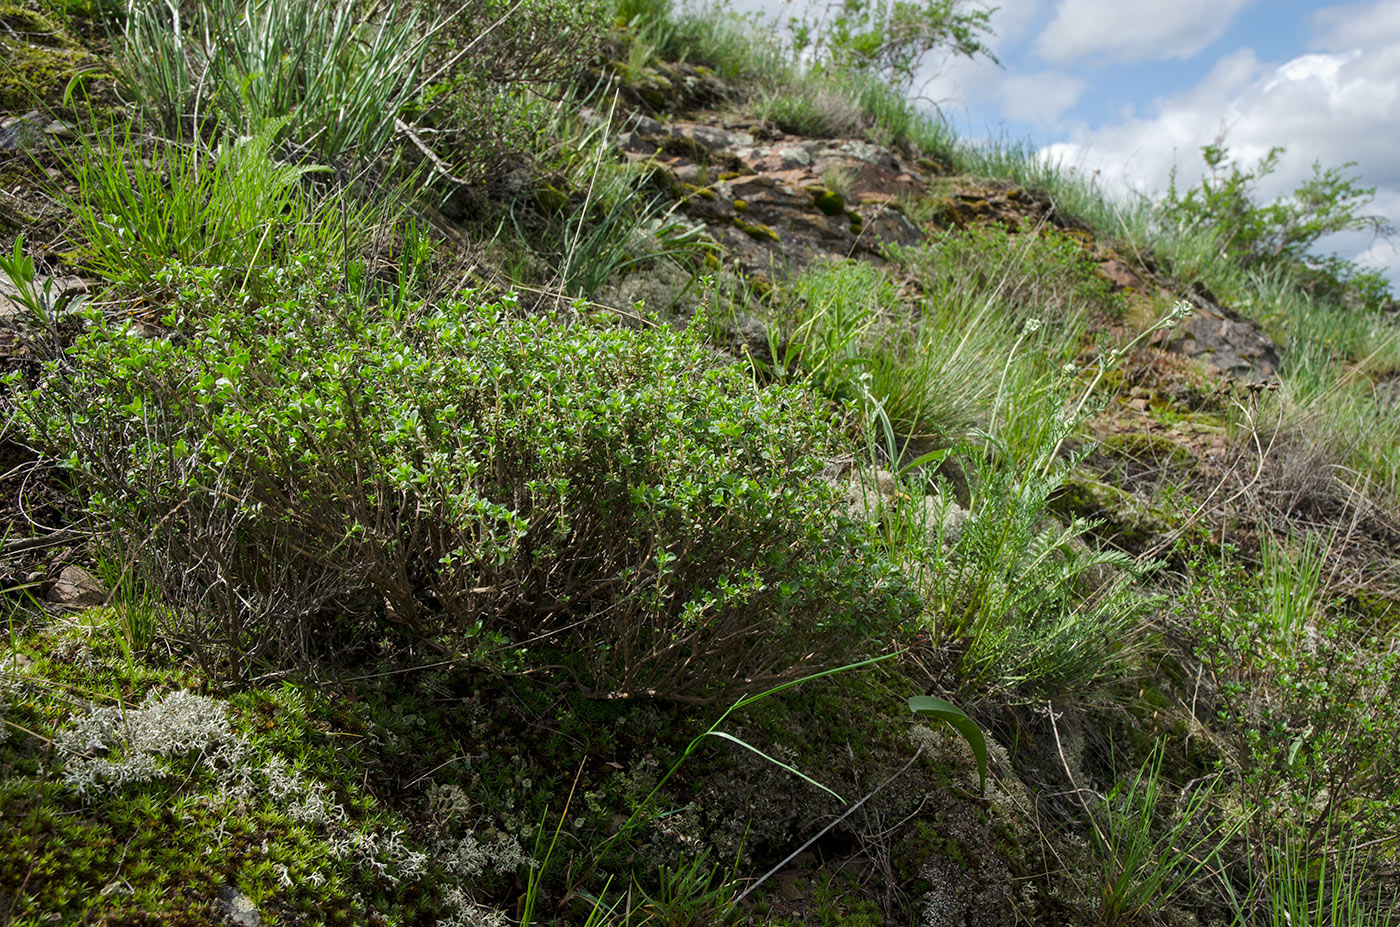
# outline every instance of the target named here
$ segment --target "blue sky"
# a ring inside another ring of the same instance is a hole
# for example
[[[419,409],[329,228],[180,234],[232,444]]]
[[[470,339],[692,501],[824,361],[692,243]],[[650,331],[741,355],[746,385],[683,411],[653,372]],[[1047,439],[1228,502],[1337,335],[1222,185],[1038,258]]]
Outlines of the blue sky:
[[[1174,164],[1181,184],[1196,181],[1204,169],[1198,151],[1223,131],[1232,153],[1250,164],[1276,144],[1288,149],[1278,171],[1260,190],[1266,197],[1284,194],[1310,175],[1314,160],[1326,167],[1353,160],[1364,185],[1378,187],[1371,210],[1400,225],[1400,0],[1328,3],[1299,0],[994,0],[992,46],[1002,62],[928,60],[920,83],[923,95],[936,102],[966,137],[1002,136],[1028,141],[1045,156],[1098,175],[1110,187],[1156,195],[1164,189]],[[1382,271],[1400,285],[1400,245],[1360,234],[1337,236],[1323,246]],[[734,6],[782,18],[802,11],[805,0],[735,0]]]

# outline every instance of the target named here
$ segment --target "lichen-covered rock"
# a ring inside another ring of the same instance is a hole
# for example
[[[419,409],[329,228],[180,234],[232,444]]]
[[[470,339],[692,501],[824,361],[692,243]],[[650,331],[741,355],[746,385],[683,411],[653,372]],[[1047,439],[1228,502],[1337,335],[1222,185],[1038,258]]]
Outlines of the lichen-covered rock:
[[[840,260],[857,254],[877,262],[885,245],[917,245],[924,233],[897,207],[901,196],[917,197],[927,190],[927,170],[882,147],[857,139],[813,139],[775,133],[761,123],[714,124],[679,121],[665,123],[642,115],[619,140],[622,153],[631,160],[655,165],[664,175],[661,185],[671,190],[689,217],[704,222],[735,268],[747,276],[764,278],[794,274],[816,262]]]
[[[85,570],[75,565],[68,565],[63,568],[53,582],[46,596],[46,601],[57,606],[71,608],[85,608],[103,605],[107,598],[107,591],[99,581]]]
[[[1166,349],[1198,361],[1215,373],[1255,382],[1268,380],[1276,374],[1280,361],[1276,346],[1256,324],[1238,317],[1200,293],[1192,293],[1197,310],[1178,327],[1167,342]]]

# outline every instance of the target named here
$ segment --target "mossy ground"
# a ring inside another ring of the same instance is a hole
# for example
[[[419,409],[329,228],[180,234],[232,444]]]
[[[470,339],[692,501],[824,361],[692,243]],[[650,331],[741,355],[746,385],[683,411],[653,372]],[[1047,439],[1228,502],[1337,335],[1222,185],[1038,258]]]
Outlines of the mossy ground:
[[[502,678],[466,668],[365,667],[364,679],[325,686],[292,683],[217,694],[182,663],[122,647],[116,611],[94,608],[35,628],[15,627],[5,678],[6,739],[0,746],[0,813],[6,836],[0,860],[12,924],[41,923],[43,914],[58,913],[69,923],[207,923],[221,889],[232,887],[255,901],[267,923],[431,923],[444,912],[444,886],[463,886],[480,902],[508,909],[523,890],[526,870],[476,872],[470,880],[432,865],[416,877],[380,873],[344,845],[348,835],[400,832],[412,847],[441,849],[466,831],[516,842],[528,852],[561,821],[566,840],[544,878],[543,901],[557,904],[579,876],[595,890],[620,879],[655,892],[657,872],[690,862],[697,847],[707,847],[715,870],[756,874],[841,807],[831,797],[730,742],[712,737],[648,805],[645,821],[601,859],[592,859],[718,709],[587,699],[538,679]],[[177,758],[158,779],[83,796],[65,781],[52,744],[27,732],[58,732],[80,721],[92,705],[138,706],[171,690],[207,690],[225,704],[235,732],[251,745],[248,763],[278,766],[324,788],[337,808],[331,819],[298,817],[294,793],[230,797],[227,786],[194,756]],[[723,729],[853,799],[909,762],[916,747],[902,701],[918,683],[904,671],[874,669],[798,688],[740,713]],[[971,793],[962,791],[970,757],[957,752],[926,756],[868,805],[865,820],[898,820],[923,807],[932,789],[980,814]],[[802,907],[825,917],[875,918],[881,893],[834,892],[831,875],[815,865],[803,878]],[[754,923],[782,923],[790,879],[755,895]],[[927,862],[924,844],[902,840],[882,847],[902,872]],[[817,848],[827,854],[862,857],[857,828],[838,830]],[[1014,852],[991,832],[978,854]],[[445,815],[439,796],[462,795],[464,804]]]
[[[47,113],[74,113],[64,99],[71,82],[82,73],[97,68],[99,62],[77,40],[75,36],[56,21],[28,8],[7,4],[0,7],[0,101],[0,112],[17,115],[36,110]]]

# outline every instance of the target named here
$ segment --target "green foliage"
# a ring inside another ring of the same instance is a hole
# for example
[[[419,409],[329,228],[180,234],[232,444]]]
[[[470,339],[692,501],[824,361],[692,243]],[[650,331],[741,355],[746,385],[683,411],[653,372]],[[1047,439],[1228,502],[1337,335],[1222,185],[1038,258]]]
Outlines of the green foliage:
[[[65,157],[78,189],[67,198],[79,231],[76,243],[84,262],[106,279],[133,286],[158,286],[172,266],[217,268],[230,289],[266,280],[269,267],[294,269],[309,263],[339,266],[382,216],[344,197],[314,201],[304,187],[304,179],[318,169],[276,162],[270,149],[285,119],[244,138],[225,137],[211,158],[198,147],[157,140],[148,148],[130,133],[107,140],[85,140]]]
[[[800,301],[785,332],[773,331],[775,369],[782,376],[799,377],[830,397],[863,407],[868,400],[877,404],[898,436],[950,440],[966,435],[972,425],[983,424],[996,396],[1002,365],[1017,343],[1022,307],[1003,304],[1003,293],[1038,292],[1020,275],[1045,273],[1022,259],[1000,265],[995,278],[981,273],[998,258],[975,245],[956,258],[974,265],[967,274],[950,273],[937,261],[935,250],[898,252],[896,256],[920,273],[926,296],[916,307],[905,304],[886,275],[866,262],[854,261],[812,267],[792,284]],[[1033,343],[1053,353],[1077,341],[1080,304],[1066,303],[1064,324],[1042,328]]]
[[[468,5],[436,5],[434,9],[454,14],[437,20],[427,32],[426,72],[405,109],[404,120],[422,131],[418,141],[434,153],[429,157],[418,144],[404,147],[403,155],[433,179],[451,176],[442,187],[448,191],[463,182],[481,182],[549,157],[555,145],[568,146],[570,139],[558,131],[560,112],[575,116],[582,100],[596,106],[594,59],[606,34],[606,0],[523,0],[479,0]]]
[[[978,767],[980,786],[985,792],[987,773],[987,750],[985,737],[981,730],[969,716],[955,705],[942,699],[927,695],[910,697],[908,703],[912,712],[940,720],[950,725],[961,734],[973,751]]]
[[[724,80],[748,84],[761,84],[781,78],[790,72],[791,67],[778,43],[769,37],[767,31],[755,28],[756,17],[737,16],[720,3],[710,3],[698,8],[676,11],[669,0],[618,0],[616,18],[631,27],[656,56],[669,60],[688,61],[711,68]]]
[[[1261,539],[1261,614],[1275,629],[1271,637],[1295,647],[1305,642],[1309,626],[1316,616],[1326,589],[1325,575],[1330,550],[1314,533],[1307,533],[1299,542],[1287,543],[1268,534]]]
[[[1222,252],[1242,266],[1289,266],[1311,271],[1338,290],[1349,289],[1367,305],[1374,308],[1390,298],[1389,289],[1377,275],[1362,273],[1341,257],[1317,255],[1312,251],[1323,237],[1343,231],[1371,231],[1388,237],[1394,230],[1384,217],[1362,212],[1374,199],[1375,187],[1361,187],[1357,177],[1347,173],[1355,161],[1324,170],[1319,162],[1313,165],[1313,176],[1299,185],[1290,195],[1266,204],[1257,203],[1257,186],[1276,169],[1285,149],[1274,146],[1253,168],[1243,169],[1231,157],[1222,139],[1201,149],[1208,171],[1198,187],[1179,193],[1174,176],[1160,208],[1163,220],[1172,225],[1208,227],[1218,238]]]
[[[1148,922],[1212,862],[1239,828],[1212,823],[1209,819],[1214,789],[1209,783],[1185,789],[1172,807],[1164,809],[1163,751],[1159,746],[1126,785],[1119,784],[1100,807],[1103,824],[1093,828],[1095,850],[1101,865],[1100,915],[1106,927]],[[1166,818],[1165,824],[1159,823],[1159,815]]]
[[[1082,449],[1061,457],[1061,451],[1092,412],[1089,404],[1101,382],[1133,349],[1159,331],[1177,326],[1190,304],[1180,303],[1126,344],[1103,353],[1088,384],[1079,388],[1075,364],[1065,365],[1026,412],[1006,416],[1018,425],[1008,430],[998,425],[998,412],[1006,395],[1000,387],[984,448],[971,450],[971,510],[956,539],[946,539],[941,524],[927,574],[930,631],[958,649],[960,677],[1009,698],[1091,697],[1124,668],[1124,658],[1134,645],[1133,627],[1156,602],[1133,585],[1150,567],[1114,549],[1095,549],[1087,538],[1095,523],[1078,517],[1063,525],[1048,515],[1049,502],[1089,451]],[[1042,329],[1039,320],[1028,320],[1002,370],[1010,372],[1022,339]],[[1005,440],[1001,431],[1017,438],[1015,444]]]
[[[1265,846],[1280,846],[1279,839],[1296,839],[1288,822],[1320,819],[1315,792],[1326,789],[1322,812],[1357,840],[1393,833],[1400,824],[1400,767],[1393,745],[1400,736],[1400,714],[1394,694],[1400,686],[1400,664],[1387,631],[1362,614],[1352,614],[1315,582],[1316,566],[1290,555],[1288,565],[1250,574],[1238,564],[1236,551],[1197,542],[1182,542],[1189,570],[1196,579],[1177,606],[1195,630],[1199,659],[1217,681],[1211,709],[1220,725],[1234,733],[1229,755],[1240,771],[1240,786],[1245,803],[1259,814],[1256,837]],[[1314,621],[1304,628],[1279,620],[1273,583],[1282,569],[1303,574],[1284,583],[1318,589]],[[1315,840],[1322,835],[1311,827],[1309,837]]]
[[[866,115],[859,105],[842,92],[845,88],[831,83],[811,81],[792,86],[785,86],[764,95],[756,107],[761,118],[771,121],[785,132],[816,138],[859,137],[868,124]]]
[[[945,293],[974,289],[995,297],[1009,314],[1023,318],[1034,317],[1048,323],[1060,323],[1082,316],[1116,318],[1123,313],[1123,300],[1099,274],[1091,253],[1080,241],[1052,227],[1025,220],[1019,229],[1008,229],[997,223],[942,231],[917,248],[893,248],[890,255],[919,273],[923,283]]]
[[[373,163],[395,134],[395,120],[419,90],[426,45],[416,6],[394,0],[386,7],[375,7],[372,20],[354,4],[339,4],[326,0],[203,0],[187,9],[166,0],[140,0],[129,5],[125,47],[116,62],[118,91],[141,113],[171,137],[188,136],[190,121],[214,119],[218,128],[231,133],[252,133],[279,119],[283,138],[329,162]],[[195,127],[199,135],[209,128],[203,124]]]
[[[1091,697],[1101,685],[1121,672],[1135,623],[1153,602],[1132,587],[1137,569],[1131,558],[1115,550],[1096,550],[1085,540],[1094,523],[1078,518],[1063,526],[1048,516],[1049,499],[1063,484],[1076,459],[1057,460],[1054,448],[1071,430],[1058,421],[1045,429],[1035,454],[1021,464],[1007,462],[1000,465],[982,454],[973,454],[971,511],[955,543],[935,547],[928,572],[929,626],[933,634],[960,653],[958,675],[961,682],[1012,699]]]
[[[456,647],[482,632],[503,634],[521,648],[547,643],[574,654],[592,688],[694,695],[747,687],[857,652],[903,604],[876,562],[867,562],[850,531],[829,517],[835,489],[817,477],[834,436],[813,401],[798,389],[758,390],[738,370],[718,369],[693,334],[599,330],[547,316],[520,320],[510,304],[473,298],[434,309],[399,306],[382,312],[352,300],[306,291],[247,313],[220,311],[211,300],[184,303],[171,317],[181,336],[148,340],[124,324],[93,315],[68,364],[51,365],[40,388],[16,396],[32,439],[77,472],[92,490],[91,510],[133,550],[207,655],[217,654],[236,677],[263,663],[299,663],[394,629],[415,637],[441,635]]]
[[[731,903],[736,891],[733,871],[727,873],[719,866],[710,862],[708,849],[686,863],[672,867],[663,865],[657,875],[658,886],[654,892],[647,892],[638,885],[637,890],[643,901],[637,914],[647,923],[670,927],[701,927],[705,925],[721,925],[735,920],[740,913]]]
[[[648,178],[646,171],[619,162],[605,123],[587,130],[580,139],[565,146],[568,154],[559,165],[579,194],[561,223],[549,223],[542,235],[521,234],[526,246],[536,250],[556,249],[550,260],[558,269],[557,279],[549,281],[569,295],[590,298],[616,276],[664,261],[689,263],[706,249],[701,240],[703,226],[693,225],[675,215],[676,205],[662,209],[663,196],[641,192]]]
[[[804,18],[793,23],[795,50],[800,53],[810,48],[826,66],[835,70],[866,71],[885,77],[904,90],[914,81],[919,64],[929,52],[937,50],[971,59],[980,56],[997,61],[984,39],[990,36],[991,9],[972,8],[963,0],[896,0],[890,4],[855,0],[841,4],[830,18],[816,23]]]
[[[1244,924],[1251,911],[1256,912],[1249,922],[1271,927],[1389,927],[1395,920],[1395,890],[1372,893],[1367,886],[1367,859],[1364,853],[1353,846],[1344,846],[1320,858],[1311,854],[1306,841],[1290,836],[1268,851],[1266,862],[1255,875],[1250,896],[1235,905],[1237,918]]]

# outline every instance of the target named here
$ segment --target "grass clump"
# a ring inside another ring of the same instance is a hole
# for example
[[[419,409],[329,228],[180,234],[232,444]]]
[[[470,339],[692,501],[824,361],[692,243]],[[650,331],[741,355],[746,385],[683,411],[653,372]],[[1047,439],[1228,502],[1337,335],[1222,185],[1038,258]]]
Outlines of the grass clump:
[[[75,243],[83,261],[105,279],[131,286],[152,286],[175,266],[218,269],[227,278],[223,284],[231,289],[266,279],[270,267],[291,268],[312,258],[332,267],[343,266],[351,251],[368,236],[376,218],[370,208],[331,198],[313,199],[303,181],[318,169],[278,162],[271,147],[284,118],[249,137],[225,137],[211,158],[197,146],[165,141],[144,145],[132,134],[84,143],[66,156],[78,190],[68,200],[76,221]]]
[[[1210,871],[1218,855],[1239,827],[1211,822],[1214,783],[1199,783],[1185,790],[1169,809],[1162,772],[1163,752],[1159,746],[1130,780],[1116,787],[1100,807],[1102,823],[1093,825],[1094,845],[1101,867],[1100,916],[1106,927],[1149,922],[1203,871]]]
[[[425,38],[416,7],[396,2],[376,11],[373,19],[361,15],[354,4],[337,4],[323,0],[295,4],[276,0],[202,0],[188,9],[157,0],[130,3],[121,52],[115,62],[118,92],[148,121],[170,137],[200,135],[206,127],[191,125],[196,118],[215,119],[218,127],[233,133],[255,132],[277,119],[286,139],[330,162],[373,163],[395,132],[395,120],[418,90],[424,62]]]
[[[1036,455],[1019,464],[974,454],[969,514],[953,544],[935,544],[928,570],[929,621],[932,632],[957,654],[957,674],[963,685],[1007,699],[1092,698],[1125,669],[1136,625],[1155,603],[1133,586],[1139,570],[1130,557],[1117,550],[1096,548],[1087,536],[1095,523],[1077,518],[1065,525],[1048,516],[1049,498],[1062,487],[1076,460],[1056,460],[1054,447],[1069,432],[1062,425],[1044,430]]]
[[[915,249],[896,249],[891,255],[920,275],[923,285],[943,297],[976,289],[1001,303],[999,315],[1024,318],[1034,317],[1050,323],[1061,323],[1080,318],[1119,318],[1124,310],[1122,296],[1113,293],[1112,285],[1096,273],[1097,267],[1081,242],[1053,228],[1026,220],[1019,229],[1009,229],[997,223],[943,231]]]

